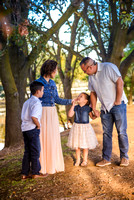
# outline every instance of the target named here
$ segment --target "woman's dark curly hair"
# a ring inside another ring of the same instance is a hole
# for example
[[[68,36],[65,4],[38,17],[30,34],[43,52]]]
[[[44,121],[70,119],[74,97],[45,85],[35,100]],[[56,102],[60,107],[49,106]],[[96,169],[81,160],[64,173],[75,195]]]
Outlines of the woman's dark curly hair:
[[[90,95],[86,94],[88,93],[82,92],[82,94],[84,94],[86,99],[88,100],[86,104],[87,105],[89,106],[90,104]]]
[[[53,60],[46,60],[43,64],[40,71],[41,76],[45,76],[43,75],[47,76],[51,76],[52,72],[54,72],[57,66],[57,62]]]

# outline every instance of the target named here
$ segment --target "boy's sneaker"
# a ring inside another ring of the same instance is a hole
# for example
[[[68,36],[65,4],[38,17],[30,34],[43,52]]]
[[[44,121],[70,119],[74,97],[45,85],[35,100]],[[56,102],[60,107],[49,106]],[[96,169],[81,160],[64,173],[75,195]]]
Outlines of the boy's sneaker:
[[[111,162],[104,159],[103,160],[97,163],[96,166],[101,167],[103,167],[111,164]]]
[[[121,160],[120,165],[122,167],[130,165],[129,164],[129,160],[123,157]]]

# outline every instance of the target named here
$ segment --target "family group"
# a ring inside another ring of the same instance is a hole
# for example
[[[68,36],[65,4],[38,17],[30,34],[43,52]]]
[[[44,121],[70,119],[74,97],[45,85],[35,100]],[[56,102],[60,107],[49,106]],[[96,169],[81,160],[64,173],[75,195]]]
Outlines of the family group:
[[[68,147],[76,150],[76,159],[75,166],[86,166],[88,161],[88,150],[96,148],[98,142],[94,131],[89,121],[89,117],[93,120],[100,116],[103,129],[103,139],[102,160],[95,165],[99,167],[103,167],[111,164],[112,144],[112,139],[113,125],[115,124],[117,130],[120,153],[120,166],[129,166],[128,148],[127,123],[126,107],[127,99],[123,90],[123,81],[120,72],[116,65],[107,62],[99,63],[88,57],[85,57],[80,63],[81,70],[89,76],[88,83],[88,87],[90,91],[90,95],[84,92],[80,93],[76,99],[63,99],[59,97],[54,79],[57,72],[57,62],[53,60],[46,60],[43,64],[40,71],[40,78],[32,82],[30,85],[31,96],[23,105],[21,116],[22,121],[21,128],[23,133],[25,149],[22,164],[22,179],[26,179],[32,176],[32,178],[42,178],[54,173],[64,171],[64,162],[60,137],[58,116],[55,104],[66,105],[71,105],[68,115],[70,118],[74,116],[74,122],[69,133],[67,145]],[[101,103],[101,111],[96,110],[97,97]],[[81,148],[83,151],[83,160],[81,164],[80,156]]]

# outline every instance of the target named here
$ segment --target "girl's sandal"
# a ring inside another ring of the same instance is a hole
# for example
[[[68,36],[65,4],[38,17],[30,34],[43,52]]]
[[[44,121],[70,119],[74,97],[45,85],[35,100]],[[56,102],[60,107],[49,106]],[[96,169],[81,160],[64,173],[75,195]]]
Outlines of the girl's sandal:
[[[83,161],[81,164],[82,167],[87,166],[87,161]]]
[[[80,164],[80,162],[76,162],[74,166],[78,167]]]

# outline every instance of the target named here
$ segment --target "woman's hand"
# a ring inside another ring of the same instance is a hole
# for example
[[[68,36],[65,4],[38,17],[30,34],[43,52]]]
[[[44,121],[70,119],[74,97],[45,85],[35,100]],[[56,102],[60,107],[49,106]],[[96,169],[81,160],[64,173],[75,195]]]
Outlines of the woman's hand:
[[[77,101],[77,98],[73,98],[75,99],[72,99],[72,105],[74,106]]]

